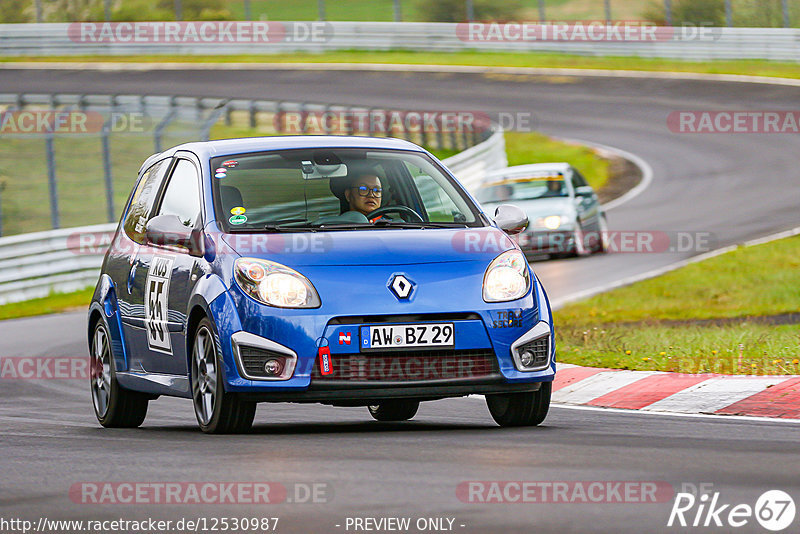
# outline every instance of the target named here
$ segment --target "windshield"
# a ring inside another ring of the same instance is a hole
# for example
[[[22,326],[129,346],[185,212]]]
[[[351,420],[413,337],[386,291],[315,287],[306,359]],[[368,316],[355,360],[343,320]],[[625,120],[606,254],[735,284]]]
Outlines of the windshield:
[[[227,231],[295,231],[318,228],[341,228],[368,229],[381,227],[480,226],[477,207],[462,193],[460,188],[427,156],[420,153],[390,150],[340,149],[301,149],[212,158],[211,162],[214,179],[213,195],[217,217]]]
[[[527,200],[549,197],[563,197],[568,196],[567,188],[562,175],[555,176],[542,176],[508,179],[481,187],[477,193],[477,199],[482,203],[494,203]]]

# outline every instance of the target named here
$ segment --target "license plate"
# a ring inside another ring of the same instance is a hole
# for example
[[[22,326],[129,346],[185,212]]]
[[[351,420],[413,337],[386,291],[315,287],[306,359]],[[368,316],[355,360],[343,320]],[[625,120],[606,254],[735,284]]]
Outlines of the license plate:
[[[452,323],[441,323],[439,324],[426,324],[367,326],[361,327],[361,350],[378,350],[390,348],[427,347],[454,347],[454,327]]]

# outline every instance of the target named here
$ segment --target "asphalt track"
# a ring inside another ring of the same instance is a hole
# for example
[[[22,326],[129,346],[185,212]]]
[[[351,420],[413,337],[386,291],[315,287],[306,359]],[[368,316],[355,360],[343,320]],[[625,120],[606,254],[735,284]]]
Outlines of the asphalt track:
[[[770,488],[786,491],[800,504],[799,426],[786,422],[648,415],[555,407],[543,426],[535,429],[502,429],[495,427],[481,399],[444,400],[423,405],[417,418],[406,424],[373,423],[364,409],[284,405],[260,405],[253,435],[208,437],[197,432],[189,401],[162,399],[153,403],[142,430],[102,431],[93,419],[87,383],[72,381],[2,381],[0,399],[0,467],[0,517],[106,519],[278,516],[282,532],[345,532],[346,517],[451,517],[457,532],[655,532],[680,530],[666,527],[673,499],[655,503],[468,504],[459,500],[455,491],[461,481],[665,481],[679,492],[683,484],[712,483],[722,502],[755,504],[759,495]],[[652,166],[655,180],[641,195],[609,212],[611,230],[712,232],[719,247],[798,226],[800,187],[796,167],[800,144],[798,135],[716,134],[674,134],[667,129],[666,116],[676,110],[794,110],[800,100],[800,88],[727,82],[603,77],[262,70],[229,72],[199,71],[117,72],[0,70],[0,91],[178,94],[229,97],[275,98],[420,109],[533,113],[538,131],[615,146],[638,155]],[[80,505],[69,499],[68,489],[82,481],[266,481],[285,484],[328,483],[328,503],[219,506],[171,505]],[[702,251],[620,254],[534,264],[554,299],[662,267]],[[70,356],[86,354],[83,313],[0,322],[0,353],[4,356]],[[753,518],[739,532],[764,532]],[[787,531],[798,532],[799,519]]]

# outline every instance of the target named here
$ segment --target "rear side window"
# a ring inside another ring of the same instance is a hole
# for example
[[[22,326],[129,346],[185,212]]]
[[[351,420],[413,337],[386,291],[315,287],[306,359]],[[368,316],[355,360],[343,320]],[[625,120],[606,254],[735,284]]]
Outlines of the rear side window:
[[[573,168],[572,171],[572,183],[574,188],[576,188],[588,185],[584,178],[577,170]]]
[[[123,226],[126,234],[134,241],[140,244],[144,244],[145,228],[150,215],[163,178],[169,167],[170,159],[164,159],[154,164],[144,172],[132,196],[130,207]]]
[[[198,220],[201,212],[199,184],[197,169],[190,161],[181,159],[177,163],[171,176],[162,200],[158,215],[176,215],[186,227],[193,227]]]

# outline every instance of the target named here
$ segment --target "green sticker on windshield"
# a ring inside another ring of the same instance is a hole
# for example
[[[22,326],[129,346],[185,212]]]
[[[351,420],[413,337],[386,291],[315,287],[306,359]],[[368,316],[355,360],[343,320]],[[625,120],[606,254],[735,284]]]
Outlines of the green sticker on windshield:
[[[241,214],[239,215],[235,215],[231,217],[230,216],[229,222],[230,224],[235,225],[240,225],[246,223],[248,219],[246,215]]]

